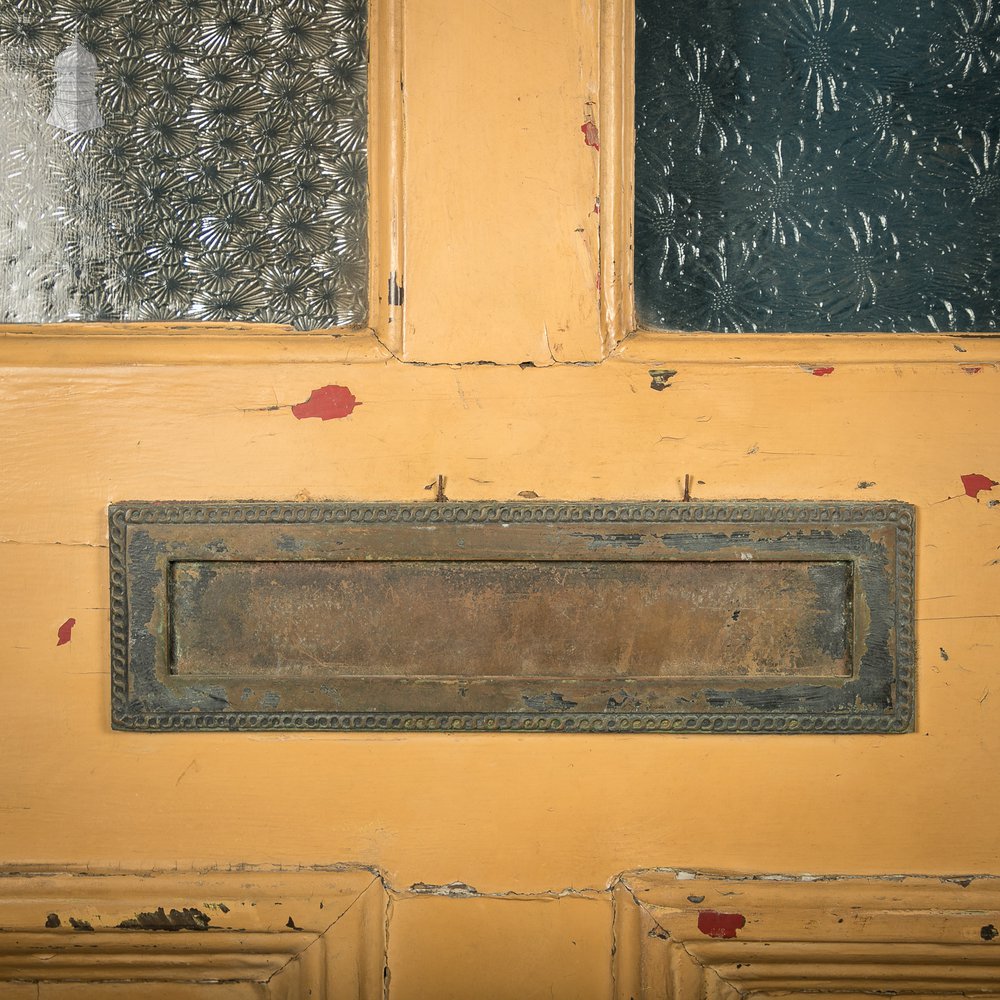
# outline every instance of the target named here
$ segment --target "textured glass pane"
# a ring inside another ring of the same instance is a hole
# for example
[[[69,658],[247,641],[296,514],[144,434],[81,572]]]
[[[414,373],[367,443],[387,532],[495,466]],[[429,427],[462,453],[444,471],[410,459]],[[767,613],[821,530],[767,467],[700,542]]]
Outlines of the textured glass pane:
[[[998,329],[1000,285],[1000,0],[638,0],[636,75],[636,303],[642,324],[669,329],[726,331],[962,331]]]
[[[291,323],[302,329],[364,323],[367,311],[367,0],[0,0],[0,321],[123,320],[199,320]]]

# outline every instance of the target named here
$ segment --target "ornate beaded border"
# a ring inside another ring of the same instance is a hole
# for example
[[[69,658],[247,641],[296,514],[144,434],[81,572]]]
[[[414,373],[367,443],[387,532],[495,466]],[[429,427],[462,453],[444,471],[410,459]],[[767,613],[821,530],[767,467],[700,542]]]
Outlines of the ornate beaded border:
[[[137,501],[109,506],[111,629],[112,719],[114,728],[147,731],[219,730],[449,732],[786,733],[898,733],[912,730],[914,711],[914,511],[909,505],[895,501],[868,503],[812,503],[761,500],[708,503],[535,503],[263,503],[259,502],[203,503]],[[128,524],[366,524],[389,523],[441,524],[482,523],[784,523],[896,525],[895,608],[896,651],[895,702],[891,715],[834,717],[784,711],[738,716],[724,713],[613,713],[563,714],[526,712],[495,714],[268,712],[199,712],[166,714],[133,712],[128,704],[128,613],[125,556]]]

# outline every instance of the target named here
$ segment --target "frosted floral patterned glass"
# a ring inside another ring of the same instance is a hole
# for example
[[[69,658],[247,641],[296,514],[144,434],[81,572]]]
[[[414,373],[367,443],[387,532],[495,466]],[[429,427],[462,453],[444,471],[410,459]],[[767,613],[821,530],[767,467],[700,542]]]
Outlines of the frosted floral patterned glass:
[[[292,324],[301,329],[364,324],[367,312],[367,0],[0,0],[0,322],[46,322],[67,320],[236,321]]]
[[[635,298],[642,325],[669,329],[721,331],[992,331],[998,328],[1000,281],[1000,0],[637,0]]]

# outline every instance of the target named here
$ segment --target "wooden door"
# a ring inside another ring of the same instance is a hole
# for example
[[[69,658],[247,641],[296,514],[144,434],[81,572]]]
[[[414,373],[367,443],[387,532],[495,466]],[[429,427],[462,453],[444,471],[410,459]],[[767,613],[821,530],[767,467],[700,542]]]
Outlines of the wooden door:
[[[885,955],[867,953],[862,920],[840,954],[863,970],[837,988],[833,972],[814,989],[860,991],[880,961],[888,989],[1000,991],[991,956],[1000,901],[980,875],[997,872],[998,632],[1000,509],[989,484],[1000,475],[996,428],[998,349],[989,337],[677,335],[631,329],[628,159],[629,4],[615,0],[372,0],[372,330],[309,334],[269,328],[6,328],[0,346],[2,585],[0,857],[0,994],[3,998],[324,996],[598,998],[714,991],[788,991],[773,978],[733,987],[737,954],[698,950],[746,938],[796,940],[777,910],[834,930],[854,904],[851,887],[810,877],[921,875],[908,909],[900,882],[864,882]],[[274,733],[124,733],[110,729],[107,504],[125,499],[435,500],[439,482],[449,500],[681,499],[688,476],[693,499],[905,500],[917,506],[917,725],[910,735],[813,736]],[[298,419],[290,408],[328,385],[345,386],[361,405],[337,419]],[[796,886],[794,899],[752,893],[772,883],[704,884],[692,872],[770,873]],[[918,953],[953,945],[970,949],[923,979],[892,973]]]

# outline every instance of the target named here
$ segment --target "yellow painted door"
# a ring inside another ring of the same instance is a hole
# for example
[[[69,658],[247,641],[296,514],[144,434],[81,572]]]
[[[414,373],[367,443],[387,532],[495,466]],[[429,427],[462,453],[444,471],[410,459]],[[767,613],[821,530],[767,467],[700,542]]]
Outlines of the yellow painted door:
[[[0,998],[346,996],[606,999],[625,981],[614,966],[624,873],[647,869],[779,874],[968,876],[998,872],[1000,693],[996,687],[1000,512],[989,489],[970,496],[963,475],[1000,479],[997,342],[981,336],[687,336],[631,330],[626,124],[628,49],[620,40],[628,5],[594,0],[373,0],[373,329],[332,335],[265,329],[8,328],[0,341],[0,692],[0,858],[10,877],[0,879],[0,935]],[[896,736],[811,736],[276,733],[126,733],[110,729],[107,504],[124,499],[335,499],[434,502],[439,476],[449,500],[680,498],[689,475],[695,499],[904,500],[917,506],[917,730]],[[182,954],[155,985],[127,985],[154,972],[120,950],[137,947],[121,923],[163,909],[165,921],[210,918],[253,972],[223,984],[199,967],[191,929],[140,939]],[[362,405],[340,420],[296,419],[289,408],[325,385],[346,386]],[[74,973],[45,972],[91,946],[90,923],[102,958]],[[973,938],[998,923],[986,898],[977,903]],[[275,869],[307,870],[303,886],[267,881]],[[25,872],[105,872],[95,877],[24,879]],[[676,370],[667,391],[653,391],[650,370]],[[941,909],[959,906],[963,887],[950,882]]]

